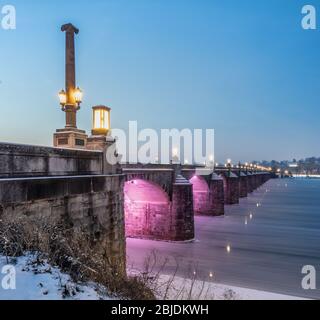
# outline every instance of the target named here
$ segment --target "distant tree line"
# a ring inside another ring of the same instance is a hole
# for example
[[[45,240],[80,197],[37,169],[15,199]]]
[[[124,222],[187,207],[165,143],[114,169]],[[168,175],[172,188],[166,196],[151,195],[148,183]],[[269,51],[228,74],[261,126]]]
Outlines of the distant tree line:
[[[279,169],[283,171],[288,171],[294,174],[296,173],[301,174],[320,174],[320,158],[314,157],[309,157],[311,158],[307,158],[299,160],[294,159],[291,161],[286,160],[282,161],[275,161],[277,160],[267,161],[256,162],[254,163],[259,164],[266,167],[271,167],[275,171]]]

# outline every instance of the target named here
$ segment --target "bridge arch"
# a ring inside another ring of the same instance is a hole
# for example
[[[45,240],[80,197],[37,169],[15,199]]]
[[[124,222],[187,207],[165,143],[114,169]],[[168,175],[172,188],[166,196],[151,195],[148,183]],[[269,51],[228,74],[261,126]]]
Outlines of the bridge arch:
[[[172,193],[172,170],[165,170],[158,172],[160,171],[154,170],[141,170],[141,169],[136,172],[134,172],[125,170],[124,173],[125,173],[127,177],[127,181],[138,180],[148,181],[162,188],[164,192],[166,192],[171,199]]]
[[[194,175],[189,181],[193,186],[193,194],[194,212],[199,215],[204,214],[208,214],[210,210],[210,191],[209,186],[205,178],[201,176]]]
[[[171,206],[169,195],[164,191],[162,186],[152,181],[139,178],[135,178],[126,182],[124,188],[124,200],[125,216],[126,236],[131,237],[137,237],[161,239],[163,235],[169,232],[168,228],[170,228],[171,218],[170,216]]]

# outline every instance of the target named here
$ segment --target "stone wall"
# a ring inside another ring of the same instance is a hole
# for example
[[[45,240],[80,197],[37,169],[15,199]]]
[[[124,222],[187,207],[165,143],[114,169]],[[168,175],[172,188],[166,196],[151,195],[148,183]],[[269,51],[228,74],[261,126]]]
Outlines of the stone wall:
[[[141,179],[153,182],[160,186],[168,195],[171,200],[172,194],[173,184],[175,177],[175,171],[171,168],[135,168],[137,169],[123,167],[123,173],[126,174],[128,181],[137,179]]]
[[[135,237],[149,239],[180,241],[190,240],[194,238],[194,224],[193,201],[192,185],[180,175],[171,187],[172,191],[171,199],[161,186],[152,181],[135,178],[126,182],[124,189],[125,207],[125,213],[126,235],[129,237]]]
[[[221,174],[222,179],[223,177],[224,189],[224,194],[225,204],[229,205],[238,204],[239,202],[239,179],[234,173],[230,172],[225,172]]]
[[[254,179],[255,179],[253,174],[250,172],[248,172],[247,175],[247,187],[248,193],[252,193],[255,189],[254,183]]]
[[[193,196],[192,188],[192,184],[187,180],[180,175],[176,177],[176,180],[173,186],[172,207],[171,212],[172,218],[171,235],[169,240],[181,241],[190,240],[194,239],[195,234],[194,219]]]
[[[248,176],[241,172],[239,175],[239,194],[240,198],[243,198],[248,196]]]
[[[81,229],[86,231],[92,240],[92,250],[105,256],[110,262],[112,266],[121,272],[125,272],[125,243],[123,197],[123,193],[118,191],[123,189],[125,178],[123,175],[115,175],[111,176],[84,176],[66,177],[26,178],[0,179],[0,219],[7,219],[23,217],[33,217],[37,219],[42,219],[57,223],[62,223],[67,228],[71,228],[76,232]]]
[[[90,174],[102,174],[102,167],[103,153],[98,151],[73,150],[36,146],[14,144],[0,143],[0,178],[15,177],[49,176],[89,175]]]
[[[224,195],[224,186],[223,179],[216,174],[214,173],[209,184],[210,193],[209,202],[211,204],[210,209],[210,215],[215,216],[219,216],[224,215],[224,206],[225,202]]]

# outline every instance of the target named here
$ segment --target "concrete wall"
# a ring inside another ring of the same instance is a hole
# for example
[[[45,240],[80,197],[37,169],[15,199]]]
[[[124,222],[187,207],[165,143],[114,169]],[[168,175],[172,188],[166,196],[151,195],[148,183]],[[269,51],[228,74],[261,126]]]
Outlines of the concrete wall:
[[[95,152],[91,151],[63,149],[37,146],[1,143],[0,144],[0,178],[13,177],[51,176],[87,175],[90,174],[102,174],[102,165],[103,153],[98,151]]]
[[[37,178],[0,179],[0,219],[7,219],[21,217],[34,217],[38,219],[44,219],[58,224],[62,223],[67,228],[71,228],[76,232],[81,229],[86,231],[92,240],[92,250],[98,253],[106,254],[112,266],[120,272],[125,272],[125,243],[123,197],[122,190],[125,179],[123,175],[112,176],[87,176],[65,177]]]

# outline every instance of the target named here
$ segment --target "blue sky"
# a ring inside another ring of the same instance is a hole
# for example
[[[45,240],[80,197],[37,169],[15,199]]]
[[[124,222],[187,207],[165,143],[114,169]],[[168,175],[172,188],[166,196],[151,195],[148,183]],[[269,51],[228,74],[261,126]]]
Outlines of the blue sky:
[[[306,31],[301,28],[301,7],[306,4],[314,4],[320,13],[320,1],[280,0],[219,0],[67,0],[0,0],[0,6],[8,3],[15,5],[17,12],[17,29],[13,31],[0,30],[0,141],[51,145],[53,131],[64,126],[64,115],[59,109],[57,93],[64,85],[64,34],[59,31],[62,23],[71,22],[81,30],[76,39],[77,57],[77,81],[85,93],[85,99],[78,117],[78,128],[91,130],[91,105],[108,104],[112,109],[112,127],[127,128],[129,120],[137,120],[141,128],[214,128],[216,132],[216,157],[221,161],[230,158],[244,161],[256,159],[291,159],[315,155],[319,157],[320,79],[320,30]]]

